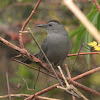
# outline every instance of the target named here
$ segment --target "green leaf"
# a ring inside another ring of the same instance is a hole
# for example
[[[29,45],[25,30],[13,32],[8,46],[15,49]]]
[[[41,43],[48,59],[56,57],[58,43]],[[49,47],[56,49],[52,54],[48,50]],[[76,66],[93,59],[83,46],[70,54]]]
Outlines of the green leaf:
[[[83,39],[84,41],[84,43],[88,44],[89,43],[94,39],[92,37],[82,24],[80,24],[80,27],[74,30],[70,33],[70,38],[74,38],[72,37],[76,36],[76,39],[74,47],[72,50],[72,53],[77,53],[79,49]],[[87,16],[87,17],[95,26],[97,23],[99,29],[100,25],[98,25],[100,22],[100,16],[98,11],[96,7],[93,6],[93,7],[90,12]],[[86,56],[86,61],[88,65],[88,68],[90,68],[90,55],[86,55],[85,58]],[[90,50],[89,50],[85,48],[84,47],[85,52],[90,52]],[[76,57],[72,57],[70,58],[74,58]]]
[[[97,20],[97,28],[100,32],[100,15],[99,13]]]
[[[92,37],[89,33],[90,32],[86,32],[86,33],[84,40],[84,44],[85,43],[87,44],[91,42],[93,38]],[[90,68],[90,55],[85,55],[87,64],[88,64],[88,68]],[[84,48],[85,53],[86,52],[90,52],[90,50],[86,48]]]
[[[89,33],[87,30],[86,33],[84,40],[84,43],[88,44],[88,43],[92,42],[93,38]],[[96,12],[92,17],[91,15],[91,19],[90,19],[93,24],[96,25],[97,21],[98,14],[100,13]],[[88,64],[88,68],[90,68],[90,55],[85,55],[87,64]],[[86,48],[84,48],[85,52],[90,52],[90,50]]]
[[[79,33],[82,33],[83,32],[85,28],[81,25],[80,27],[74,30],[69,34],[70,38],[72,38]]]
[[[76,38],[75,44],[73,49],[72,52],[73,53],[77,53],[78,49],[79,50],[82,40],[82,39],[84,36],[84,31],[83,33],[84,30],[82,28],[81,32],[79,32]],[[76,58],[74,56],[70,58]]]

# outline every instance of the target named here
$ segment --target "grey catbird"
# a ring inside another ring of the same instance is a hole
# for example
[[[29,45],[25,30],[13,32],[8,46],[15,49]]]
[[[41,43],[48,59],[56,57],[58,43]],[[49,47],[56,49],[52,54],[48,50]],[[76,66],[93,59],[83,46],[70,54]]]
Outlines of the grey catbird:
[[[55,66],[61,65],[63,61],[64,61],[68,54],[70,47],[70,42],[69,37],[67,32],[62,24],[55,20],[53,20],[49,21],[47,24],[43,24],[37,25],[37,26],[45,29],[47,32],[48,33],[46,37],[43,42],[41,47],[44,52],[51,63]],[[39,59],[45,62],[46,62],[45,58],[40,50],[36,55],[37,55]]]

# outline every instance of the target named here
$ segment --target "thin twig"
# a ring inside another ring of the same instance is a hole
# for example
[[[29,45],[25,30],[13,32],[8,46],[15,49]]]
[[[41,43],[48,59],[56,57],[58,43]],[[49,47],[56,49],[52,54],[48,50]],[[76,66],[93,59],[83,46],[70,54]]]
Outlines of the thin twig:
[[[9,100],[11,100],[10,90],[9,83],[8,75],[8,71],[6,71],[6,75],[7,83],[8,92]]]
[[[62,76],[67,88],[70,89],[70,85],[68,83],[66,79],[60,66],[58,66],[58,68]]]
[[[70,85],[68,84],[67,79],[66,79],[60,66],[58,66],[58,68],[61,74],[66,85],[66,87],[58,86],[56,87],[62,89],[66,91],[74,96],[79,97],[78,95],[70,91],[72,89]]]
[[[86,53],[81,53],[77,54],[79,53],[75,54],[68,54],[68,57],[73,56],[82,55],[86,55],[91,54],[89,55],[94,54],[100,54],[100,52],[84,52]]]
[[[67,76],[71,79],[70,71],[69,70],[67,65],[65,64],[64,63],[65,70],[66,68]],[[75,100],[76,100],[75,96],[72,95],[72,99]],[[74,92],[73,89],[72,92]]]
[[[26,66],[37,71],[39,71],[44,74],[56,79],[56,77],[47,73],[47,72],[42,71],[34,67],[22,62],[14,58],[12,60],[16,61],[17,62]]]
[[[11,97],[24,97],[22,98],[31,96],[33,95],[25,94],[11,94]],[[48,98],[48,97],[39,96],[36,98],[43,100],[62,100],[60,99]],[[0,99],[8,98],[10,96],[8,95],[3,95],[5,96],[0,96]]]
[[[35,13],[39,5],[41,0],[38,0],[38,1],[35,7],[28,18],[27,19],[21,29],[21,31],[24,31],[25,28],[28,23],[32,17]],[[20,47],[23,48],[24,48],[24,46],[22,38],[22,33],[19,33],[19,39]]]
[[[77,55],[72,66],[71,67],[71,71],[72,69],[73,68],[78,57],[81,50],[83,46],[83,43],[78,51]]]
[[[69,78],[71,79],[71,75],[69,70],[67,64],[64,64],[64,66],[66,70],[68,77]]]
[[[27,84],[27,83],[24,78],[22,78],[26,86],[27,90],[32,91],[34,91],[34,95],[35,94],[35,90],[34,89],[30,89]]]
[[[93,0],[93,1],[95,4],[100,14],[100,6],[97,0]]]
[[[100,67],[96,68],[95,68],[91,70],[84,73],[72,78],[73,80],[77,80],[87,76],[99,71],[100,71]]]
[[[40,71],[40,66],[39,69],[37,77],[34,85],[34,90],[37,83],[39,77]]]

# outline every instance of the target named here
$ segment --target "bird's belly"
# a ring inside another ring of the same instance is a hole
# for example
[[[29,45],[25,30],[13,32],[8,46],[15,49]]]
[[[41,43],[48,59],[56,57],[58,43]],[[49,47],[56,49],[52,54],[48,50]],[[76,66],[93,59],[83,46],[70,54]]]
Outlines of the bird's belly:
[[[47,56],[50,61],[50,62],[55,63],[59,63],[61,59],[65,59],[67,55],[69,50],[66,49],[68,49],[66,41],[59,41],[61,42],[50,43],[50,46],[49,44],[48,49]],[[55,41],[56,41],[56,40],[55,39]]]

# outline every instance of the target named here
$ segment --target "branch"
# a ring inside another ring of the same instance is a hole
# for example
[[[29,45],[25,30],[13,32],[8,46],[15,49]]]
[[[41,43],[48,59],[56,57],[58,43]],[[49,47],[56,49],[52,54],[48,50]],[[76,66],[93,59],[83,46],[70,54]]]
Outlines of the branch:
[[[84,73],[77,76],[71,79],[76,80],[77,80],[87,76],[99,71],[100,71],[100,67],[93,69]]]
[[[34,67],[22,62],[14,58],[11,59],[14,60],[14,61],[24,65],[25,66],[29,67],[30,68],[40,72],[51,77],[56,79],[56,77],[50,74],[48,74],[48,73],[38,69]]]
[[[25,50],[20,48],[19,47],[15,45],[0,37],[0,42],[10,48],[12,49],[10,50],[12,50],[16,53],[22,55],[22,57],[27,57],[25,58],[32,60],[30,61],[34,62],[43,68],[49,71],[51,71],[47,69],[51,69],[47,67],[49,66],[45,63],[44,63],[40,60]]]
[[[100,14],[100,8],[99,4],[97,0],[93,0],[93,1],[95,4]]]
[[[35,7],[28,18],[25,22],[21,29],[21,31],[24,31],[25,28],[28,23],[32,17],[35,13],[39,5],[41,0],[38,0],[38,1]],[[20,47],[23,48],[24,48],[24,46],[22,38],[22,33],[19,33],[19,39]]]
[[[95,54],[100,54],[100,52],[84,52],[86,53],[81,53],[77,54],[79,53],[75,54],[68,54],[68,57],[73,56],[82,55]]]
[[[6,71],[6,75],[7,83],[8,92],[9,100],[11,100],[11,97],[9,84],[8,73],[8,71]]]
[[[25,94],[11,94],[11,97],[24,97],[22,98],[31,96],[33,95]],[[61,100],[59,99],[49,98],[47,97],[39,96],[36,98],[44,100]],[[8,98],[10,96],[8,95],[3,95],[5,96],[0,96],[0,99]]]

